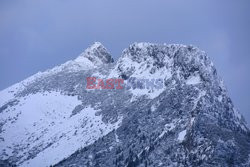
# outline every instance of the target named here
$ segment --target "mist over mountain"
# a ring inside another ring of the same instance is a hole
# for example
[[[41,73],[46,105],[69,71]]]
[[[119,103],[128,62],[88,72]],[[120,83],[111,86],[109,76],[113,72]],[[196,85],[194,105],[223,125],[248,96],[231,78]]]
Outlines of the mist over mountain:
[[[205,52],[194,46],[172,44],[134,43],[124,50],[120,58],[115,63],[109,52],[100,42],[96,42],[76,58],[46,71],[38,73],[0,92],[0,166],[22,166],[27,167],[42,166],[98,166],[102,167],[121,166],[131,167],[136,166],[144,167],[149,166],[202,166],[206,167],[215,166],[227,167],[232,166],[240,166],[245,167],[250,166],[250,132],[243,117],[234,107],[233,103],[229,96],[222,80],[217,73],[215,66]],[[112,78],[119,78],[123,80],[124,84],[131,83],[133,79],[139,79],[140,83],[134,83],[141,88],[123,89],[86,89],[86,80],[89,76],[105,80]],[[162,88],[144,86],[148,80],[157,80],[162,81]]]

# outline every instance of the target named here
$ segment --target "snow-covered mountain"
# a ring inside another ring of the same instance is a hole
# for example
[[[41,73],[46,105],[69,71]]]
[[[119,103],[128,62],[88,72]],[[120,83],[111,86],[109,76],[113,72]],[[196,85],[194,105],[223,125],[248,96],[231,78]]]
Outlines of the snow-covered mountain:
[[[9,166],[13,165],[27,167],[42,166],[103,166],[107,167],[116,166],[221,166],[250,166],[250,133],[243,118],[234,107],[229,97],[222,81],[218,76],[215,67],[205,52],[193,46],[143,43],[134,43],[124,50],[121,57],[115,62],[105,47],[97,41],[76,58],[52,69],[37,74],[0,92],[0,166]],[[106,78],[122,78],[126,84],[133,82],[141,86],[134,89],[114,89],[92,90],[86,89],[86,77]],[[163,87],[158,88],[145,86],[145,82],[155,79],[162,82]]]

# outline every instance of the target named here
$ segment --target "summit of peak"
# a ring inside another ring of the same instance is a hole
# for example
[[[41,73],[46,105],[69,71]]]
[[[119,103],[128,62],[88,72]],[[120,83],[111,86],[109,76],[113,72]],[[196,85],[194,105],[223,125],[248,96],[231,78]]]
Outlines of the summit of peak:
[[[190,78],[197,76],[196,78],[198,78],[207,82],[211,82],[215,81],[217,77],[215,68],[212,62],[205,52],[196,47],[191,45],[173,44],[158,44],[143,42],[131,44],[128,48],[123,51],[122,57],[118,59],[118,63],[117,68],[118,73],[124,76],[126,73],[126,78],[132,77],[136,73],[140,74],[146,72],[145,76],[152,75],[152,76],[156,75],[157,71],[163,73],[158,76],[164,77],[166,74],[166,78],[171,72],[171,76],[176,76],[180,80],[186,81]]]
[[[114,61],[107,49],[99,42],[94,42],[91,46],[86,49],[76,60],[77,61],[83,61],[87,59],[91,62],[96,66],[102,65],[104,64],[108,64],[114,62]]]
[[[154,44],[147,42],[136,42],[131,45],[132,47],[135,46],[139,48],[142,48],[147,47]]]
[[[95,41],[97,42],[95,42],[90,46],[93,48],[104,47],[101,42]]]
[[[89,50],[87,51],[96,50],[103,49],[107,50],[101,42],[94,42],[91,46],[86,49],[86,51]]]
[[[95,42],[87,48],[81,55],[84,56],[86,54],[94,54],[99,51],[105,52],[109,54],[109,53],[102,43],[100,42]]]

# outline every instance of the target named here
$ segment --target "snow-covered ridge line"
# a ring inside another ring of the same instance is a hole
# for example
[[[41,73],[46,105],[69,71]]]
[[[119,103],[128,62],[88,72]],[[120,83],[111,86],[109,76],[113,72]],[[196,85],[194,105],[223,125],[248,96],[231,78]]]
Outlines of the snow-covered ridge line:
[[[102,62],[99,57],[95,56],[96,52],[102,52],[102,54],[107,54],[107,60],[113,61],[113,60],[106,48],[99,42],[95,42],[94,44],[89,47],[79,55],[76,59],[72,60],[70,60],[62,64],[49,69],[42,72],[40,71],[18,83],[15,84],[5,89],[0,91],[0,106],[4,105],[12,99],[15,98],[15,94],[22,91],[28,85],[32,83],[41,78],[57,74],[58,73],[64,71],[72,72],[76,72],[80,70],[90,70],[99,67],[105,63],[111,63],[109,62]],[[90,57],[94,58],[95,62],[90,60]]]
[[[153,163],[152,166],[159,166],[159,162],[166,166],[170,165],[172,160],[181,166],[183,162],[190,164],[201,161],[205,154],[213,155],[209,151],[205,153],[206,148],[215,148],[216,142],[212,142],[219,138],[223,139],[224,134],[235,143],[235,149],[231,147],[222,147],[233,153],[243,147],[237,147],[237,136],[231,136],[238,133],[243,136],[249,131],[242,120],[242,116],[235,110],[222,81],[217,75],[214,65],[206,54],[196,47],[176,44],[169,44],[135,43],[126,48],[121,57],[114,63],[110,55],[104,46],[97,42],[86,50],[77,58],[54,68],[38,73],[23,81],[11,87],[0,92],[0,167],[2,159],[19,166],[46,166],[58,164],[64,166],[88,166],[102,163],[106,166],[126,166],[130,160],[147,157],[137,162],[144,162],[148,160]],[[89,77],[97,77],[105,79],[118,78],[131,86],[130,79],[139,79],[136,84],[140,89],[135,89],[88,91],[83,80]],[[161,81],[160,88],[148,85],[149,89],[142,89],[141,84],[154,79]],[[196,159],[183,157],[188,150],[182,147],[187,144],[195,147],[190,149]],[[140,156],[131,159],[136,154]],[[196,152],[199,148],[203,152]],[[208,127],[214,128],[212,132]],[[149,159],[153,157],[159,160]],[[161,155],[159,156],[147,156],[150,155]],[[178,151],[172,153],[173,149]]]

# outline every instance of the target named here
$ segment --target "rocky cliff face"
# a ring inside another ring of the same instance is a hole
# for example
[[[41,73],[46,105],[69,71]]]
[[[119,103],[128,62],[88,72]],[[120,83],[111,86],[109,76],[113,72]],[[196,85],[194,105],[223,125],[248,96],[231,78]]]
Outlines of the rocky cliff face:
[[[13,164],[19,166],[108,166],[204,166],[250,166],[250,133],[242,116],[236,111],[231,100],[228,96],[222,81],[218,76],[215,68],[208,56],[204,52],[193,46],[143,43],[134,43],[124,50],[122,55],[115,63],[105,48],[99,43],[95,43],[74,60],[65,63],[52,69],[35,75],[15,85],[0,92],[0,158],[5,166]],[[124,78],[124,84],[133,83],[138,86],[130,89],[86,90],[86,77],[93,77],[105,79],[110,78]],[[162,83],[163,87],[147,87],[147,81],[157,80]]]

